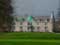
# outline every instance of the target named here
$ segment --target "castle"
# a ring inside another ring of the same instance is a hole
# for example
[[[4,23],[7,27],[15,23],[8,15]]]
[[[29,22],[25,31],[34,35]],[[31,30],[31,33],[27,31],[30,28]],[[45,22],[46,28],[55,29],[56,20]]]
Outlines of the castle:
[[[14,16],[14,23],[12,27],[11,31],[16,32],[53,32],[53,16],[54,14],[52,12],[50,16]]]

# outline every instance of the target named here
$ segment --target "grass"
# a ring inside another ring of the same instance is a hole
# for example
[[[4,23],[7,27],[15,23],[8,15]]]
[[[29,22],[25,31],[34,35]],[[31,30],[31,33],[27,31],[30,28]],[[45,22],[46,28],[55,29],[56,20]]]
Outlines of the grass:
[[[60,44],[60,40],[24,40],[18,39],[20,40],[13,39],[15,40],[0,40],[0,45],[59,45]]]
[[[0,44],[3,45],[59,45],[60,43],[48,42],[49,43],[45,42],[1,42]]]
[[[0,34],[0,39],[52,39],[59,40],[60,38],[60,34],[50,33],[36,33],[38,32],[34,33],[30,33],[32,32],[27,33],[23,33],[20,32],[16,33],[6,33]]]
[[[60,34],[52,33],[44,33],[32,32],[13,32],[15,33],[11,32],[9,33],[0,33],[0,45],[60,45]]]

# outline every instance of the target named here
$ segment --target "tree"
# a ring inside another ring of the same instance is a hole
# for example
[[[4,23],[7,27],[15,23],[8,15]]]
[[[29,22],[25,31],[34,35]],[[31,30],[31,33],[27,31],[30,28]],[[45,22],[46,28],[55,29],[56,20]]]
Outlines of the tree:
[[[57,14],[58,13],[56,18],[55,27],[55,32],[58,32],[56,33],[60,32],[60,8],[59,6],[58,10]]]
[[[11,1],[12,0],[0,0],[0,31],[6,31],[5,28],[6,28],[10,29],[11,25],[9,24],[11,24],[13,20],[11,19],[13,19],[11,15],[11,14],[13,11],[12,10],[12,6],[10,5]]]

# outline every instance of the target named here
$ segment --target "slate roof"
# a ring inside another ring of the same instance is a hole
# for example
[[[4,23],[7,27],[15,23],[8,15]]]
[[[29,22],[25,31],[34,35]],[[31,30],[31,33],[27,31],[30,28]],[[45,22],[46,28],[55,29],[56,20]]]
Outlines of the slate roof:
[[[44,20],[52,18],[49,16],[15,16],[17,19],[17,21],[25,21],[32,22],[32,20],[35,20],[36,21],[41,19]]]

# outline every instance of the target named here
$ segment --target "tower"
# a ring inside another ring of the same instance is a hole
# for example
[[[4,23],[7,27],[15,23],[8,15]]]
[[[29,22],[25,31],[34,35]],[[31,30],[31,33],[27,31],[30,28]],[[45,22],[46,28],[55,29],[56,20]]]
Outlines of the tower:
[[[51,13],[51,17],[50,21],[51,19],[52,29],[54,33],[55,31],[55,22],[54,11],[52,11]]]
[[[51,18],[53,23],[55,20],[54,11],[51,12]]]

